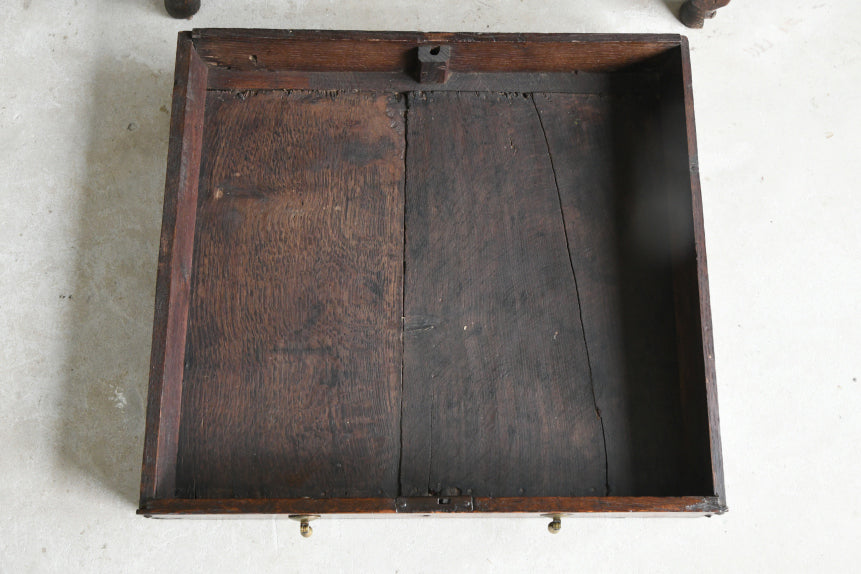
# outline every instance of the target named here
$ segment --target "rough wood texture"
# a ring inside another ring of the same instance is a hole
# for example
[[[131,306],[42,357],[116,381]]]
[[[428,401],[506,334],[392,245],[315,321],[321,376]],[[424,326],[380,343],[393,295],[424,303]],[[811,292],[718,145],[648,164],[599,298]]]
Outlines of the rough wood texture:
[[[449,63],[451,55],[451,47],[438,45],[426,45],[418,47],[419,82],[425,84],[441,84],[446,82],[450,76]]]
[[[182,386],[183,366],[189,296],[189,282],[192,269],[192,250],[195,226],[201,139],[203,132],[207,75],[207,68],[197,56],[189,33],[179,33],[178,42],[170,128],[171,134],[168,153],[162,226],[158,264],[149,386],[141,487],[141,503],[156,497],[173,496]]]
[[[452,45],[452,53],[449,68],[452,72],[464,71],[473,72],[542,72],[607,71],[618,70],[664,52],[679,44],[679,36],[670,35],[466,34],[399,32],[366,32],[199,29],[194,31],[195,44],[202,58],[209,63],[237,70],[265,70],[386,72],[412,70],[416,67],[417,46],[428,44]]]
[[[402,102],[394,95],[267,92],[259,94],[210,94],[207,103],[207,120],[214,128],[205,133],[185,373],[177,487],[184,498],[393,496],[397,494],[401,345],[403,133]]]
[[[648,513],[689,512],[708,514],[722,514],[727,509],[717,497],[647,497],[643,496],[629,497],[611,497],[565,497],[527,498],[521,497],[493,499],[489,498],[475,498],[474,503],[475,512],[499,513],[539,512],[544,514],[553,513],[635,513],[639,515]]]
[[[460,72],[451,74],[445,83],[428,86],[420,84],[417,79],[405,72],[366,72],[368,73],[247,70],[239,71],[216,67],[209,69],[209,90],[287,89],[342,90],[405,92],[430,89],[439,91],[506,92],[615,93],[654,93],[658,84],[659,74],[654,70],[608,73],[597,72],[565,73],[552,73]]]
[[[583,320],[598,408],[602,416],[608,451],[608,495],[665,496],[688,491],[680,479],[683,462],[679,443],[682,433],[677,361],[669,238],[664,234],[671,213],[664,192],[657,98],[649,97],[537,94],[534,98],[544,120],[550,152],[555,166],[568,233],[571,264],[577,272]]]
[[[481,496],[551,495],[568,496],[604,494],[605,454],[600,422],[596,414],[578,303],[577,283],[571,268],[554,172],[538,113],[529,94],[428,93],[409,96],[406,208],[403,494],[409,496],[454,491]]]
[[[688,429],[708,428],[708,438],[701,433],[687,433],[689,458],[688,467],[695,483],[710,486],[722,504],[726,504],[715,363],[702,200],[698,161],[690,56],[687,39],[683,38],[680,48],[672,52],[662,86],[665,109],[662,114],[667,154],[674,144],[685,147],[679,152],[688,159],[687,169],[683,170],[676,156],[665,158],[665,164],[670,172],[667,179],[674,183],[673,176],[679,177],[677,185],[668,188],[685,197],[682,209],[686,215],[681,233],[686,250],[676,252],[676,284],[678,339],[682,358],[682,375],[686,377],[682,386],[682,399]]]
[[[681,21],[687,26],[691,28],[702,28],[704,25],[704,20],[712,18],[716,15],[716,10],[729,4],[730,0],[688,0],[681,6],[679,16]]]
[[[153,500],[138,510],[138,514],[149,516],[168,515],[248,514],[284,514],[288,515],[317,514],[364,514],[368,513],[391,514],[396,513],[396,500],[391,498],[248,498],[195,499],[174,498],[163,500]]]
[[[219,513],[543,513],[608,512],[711,514],[726,510],[687,41],[680,36],[494,35],[291,31],[202,30],[180,35],[157,294],[140,512],[145,515]],[[418,81],[418,46],[451,45],[451,77],[428,93]]]
[[[635,513],[639,516],[670,513],[682,513],[693,516],[719,514],[727,510],[716,497],[530,497],[485,498],[472,498],[472,505],[461,504],[456,513],[486,513],[515,516],[549,514],[598,513],[623,516]],[[363,515],[369,513],[391,515],[396,513],[445,514],[452,512],[447,505],[438,505],[434,510],[430,504],[423,504],[420,509],[411,508],[407,499],[364,498],[340,499],[303,499],[187,499],[155,500],[138,510],[138,514],[149,516],[172,515],[243,514],[273,515],[278,514],[308,514]]]

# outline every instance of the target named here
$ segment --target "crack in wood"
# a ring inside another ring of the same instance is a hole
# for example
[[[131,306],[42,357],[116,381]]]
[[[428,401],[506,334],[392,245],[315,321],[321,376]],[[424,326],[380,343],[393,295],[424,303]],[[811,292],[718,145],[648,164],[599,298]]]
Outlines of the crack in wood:
[[[406,230],[406,199],[408,170],[407,165],[409,139],[408,125],[409,115],[409,96],[403,97],[404,104],[403,115],[404,124],[403,129],[404,140],[403,163],[403,190],[402,197],[403,201],[402,210],[403,221],[402,226],[402,271],[401,286],[402,290],[401,313],[402,317],[401,344],[401,366],[400,399],[399,440],[399,450],[397,474],[398,478],[398,497],[403,496],[403,474],[404,432],[403,417],[404,407],[404,377],[405,363],[406,309],[407,248],[406,243],[407,239]]]
[[[582,305],[569,239],[563,203],[552,153],[540,110],[537,105],[534,93],[531,93],[531,100],[536,113],[546,146],[557,195],[565,240],[567,255],[575,287],[581,331],[586,357],[591,391],[595,410],[601,429],[605,462],[605,496],[609,496],[610,492],[609,477],[609,466],[606,435],[604,424],[599,406],[598,407],[588,343],[585,331],[582,312]]]

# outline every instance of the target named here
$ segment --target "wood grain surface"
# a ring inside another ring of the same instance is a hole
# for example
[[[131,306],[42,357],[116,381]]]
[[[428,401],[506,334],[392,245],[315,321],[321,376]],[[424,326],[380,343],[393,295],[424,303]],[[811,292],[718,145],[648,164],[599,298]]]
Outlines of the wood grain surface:
[[[488,72],[559,72],[619,70],[677,46],[680,40],[679,35],[613,34],[496,34],[338,31],[195,29],[193,33],[196,47],[202,58],[212,64],[236,70],[351,71],[364,72],[413,71],[416,65],[417,46],[427,44],[451,44],[453,49],[449,67],[451,71]]]
[[[578,272],[583,319],[597,399],[606,435],[608,456],[608,495],[664,496],[679,493],[683,465],[681,412],[674,318],[674,303],[669,238],[666,232],[671,211],[664,188],[657,98],[554,94],[535,94],[535,101],[542,114],[558,179],[567,226],[572,265]]]
[[[176,460],[181,413],[180,408],[189,298],[190,277],[193,265],[192,257],[196,220],[201,142],[203,136],[207,78],[207,68],[195,52],[190,33],[179,33],[171,116],[171,135],[168,152],[162,226],[159,250],[144,448],[140,497],[141,503],[157,497],[174,496]]]
[[[671,57],[661,83],[662,119],[667,188],[683,217],[677,218],[673,227],[675,249],[673,255],[678,350],[680,361],[680,380],[687,459],[686,469],[690,488],[714,493],[722,502],[726,503],[721,444],[707,261],[694,114],[690,61],[687,40],[683,38],[682,47],[669,53]]]
[[[138,514],[149,516],[174,515],[248,514],[257,515],[284,515],[319,514],[344,516],[357,515],[365,517],[370,513],[386,516],[447,515],[451,513],[444,504],[432,511],[427,504],[418,509],[410,508],[409,499],[365,498],[346,498],[323,499],[301,498],[297,499],[172,499],[151,501],[139,510]],[[478,516],[488,513],[497,516],[513,516],[580,513],[598,513],[619,516],[635,514],[642,517],[669,513],[683,513],[687,516],[722,514],[727,509],[717,497],[690,496],[686,497],[531,497],[473,498],[468,510],[460,510],[455,514]]]
[[[673,35],[472,34],[208,29],[180,34],[158,280],[140,514],[571,513],[579,512],[712,514],[726,511],[687,40]],[[416,80],[419,46],[450,46],[450,78],[429,88]]]
[[[495,72],[458,72],[451,74],[445,83],[432,86],[434,91],[515,92],[608,93],[654,93],[659,79],[658,74],[651,70],[641,70],[634,72],[580,72],[576,74],[555,72],[539,73]],[[420,84],[418,80],[406,72],[323,72],[301,71],[237,70],[214,67],[209,70],[208,86],[210,90],[285,89],[386,91],[393,92],[409,92],[428,88]]]
[[[479,496],[572,496],[604,493],[605,455],[600,423],[596,414],[578,303],[577,286],[569,261],[565,232],[553,170],[538,113],[529,94],[490,94],[432,92],[409,95],[406,206],[404,397],[402,491],[405,496],[457,492]]]
[[[211,93],[207,101],[207,122],[214,127],[205,134],[184,386],[177,486],[185,497],[328,497],[395,496],[398,482],[402,276],[403,102],[394,96],[360,94],[267,92],[226,94]]]

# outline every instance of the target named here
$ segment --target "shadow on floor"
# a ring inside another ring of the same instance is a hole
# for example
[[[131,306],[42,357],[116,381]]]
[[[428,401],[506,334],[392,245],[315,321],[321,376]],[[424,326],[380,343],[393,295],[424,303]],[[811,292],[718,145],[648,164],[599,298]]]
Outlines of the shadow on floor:
[[[80,143],[88,164],[82,190],[78,190],[77,249],[73,290],[67,295],[72,305],[58,441],[60,465],[71,472],[78,472],[135,505],[138,495],[149,364],[150,343],[172,81],[170,73],[157,73],[132,59],[103,59],[96,67],[91,86],[89,134]]]
[[[681,5],[683,4],[685,0],[664,0],[664,2],[674,17],[678,18],[680,10]]]

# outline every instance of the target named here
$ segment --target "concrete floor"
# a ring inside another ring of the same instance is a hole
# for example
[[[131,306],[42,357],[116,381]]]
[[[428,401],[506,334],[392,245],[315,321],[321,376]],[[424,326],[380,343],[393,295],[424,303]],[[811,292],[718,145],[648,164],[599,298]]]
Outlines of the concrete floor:
[[[861,417],[861,183],[861,3],[851,0],[733,2],[701,31],[685,31],[664,0],[484,0],[376,2],[368,0],[208,0],[192,22],[168,19],[159,0],[6,0],[0,10],[0,492],[0,570],[4,572],[229,572],[300,571],[414,572],[465,571],[846,572],[858,568],[853,555],[861,535],[859,512]],[[570,519],[558,536],[549,536],[543,519],[322,520],[312,539],[300,539],[296,523],[285,520],[154,521],[135,516],[176,33],[192,26],[552,32],[687,32],[691,43],[729,514],[709,519]]]

